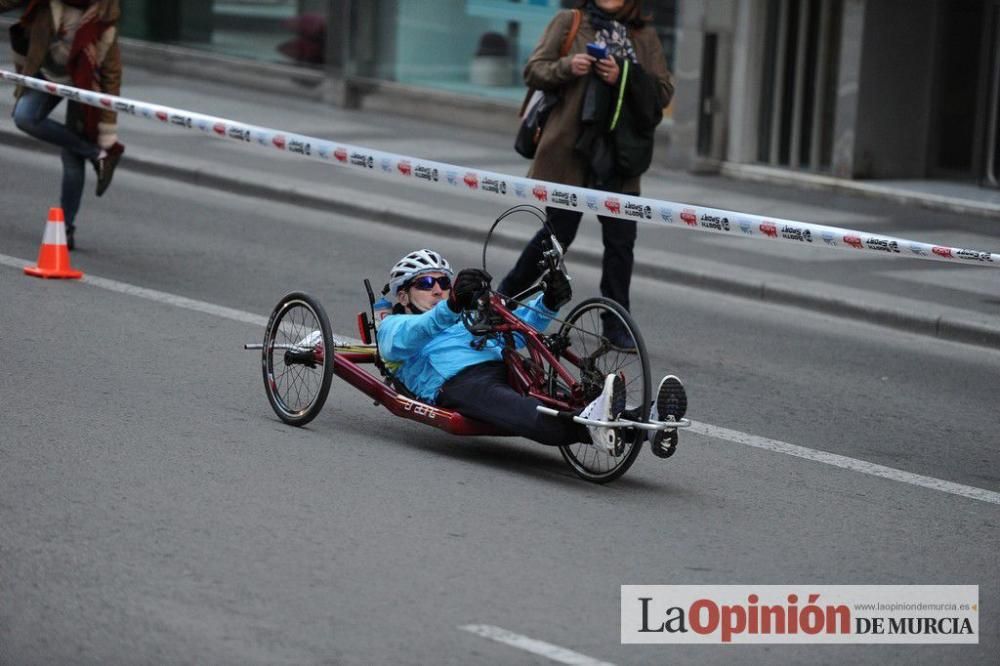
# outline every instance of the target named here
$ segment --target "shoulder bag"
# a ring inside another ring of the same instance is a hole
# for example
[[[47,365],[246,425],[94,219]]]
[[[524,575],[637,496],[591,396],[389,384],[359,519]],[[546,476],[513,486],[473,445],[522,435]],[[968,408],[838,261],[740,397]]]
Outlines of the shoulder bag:
[[[535,155],[537,146],[540,141],[546,120],[552,109],[559,101],[559,93],[555,91],[542,91],[537,89],[529,88],[522,104],[520,114],[521,122],[516,137],[514,146],[516,151],[525,158],[532,159]],[[578,31],[582,15],[580,9],[574,9],[572,25],[560,49],[560,58],[565,57],[570,49]]]

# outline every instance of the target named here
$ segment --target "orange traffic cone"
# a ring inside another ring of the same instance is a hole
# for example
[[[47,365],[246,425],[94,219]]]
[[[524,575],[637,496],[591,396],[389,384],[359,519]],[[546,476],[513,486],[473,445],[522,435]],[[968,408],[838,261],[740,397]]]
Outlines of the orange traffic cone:
[[[25,274],[37,277],[76,279],[83,277],[83,273],[72,268],[70,262],[66,239],[64,216],[63,209],[56,207],[51,207],[49,213],[48,218],[38,258],[37,266],[28,266],[24,267]]]

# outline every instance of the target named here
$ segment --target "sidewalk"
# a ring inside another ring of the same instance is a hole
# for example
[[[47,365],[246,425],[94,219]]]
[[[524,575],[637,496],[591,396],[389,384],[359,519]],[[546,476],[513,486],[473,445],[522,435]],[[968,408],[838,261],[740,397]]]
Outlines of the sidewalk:
[[[771,302],[788,304],[952,340],[1000,348],[1000,270],[801,245],[779,244],[641,224],[635,275]],[[129,149],[120,167],[273,200],[281,200],[479,241],[502,208],[477,198],[448,196],[405,185],[386,186],[386,182],[281,153],[209,138],[205,135],[123,115],[119,133]],[[822,177],[803,177],[799,186],[776,184],[766,170],[749,169],[739,177],[697,175],[654,168],[643,180],[643,196],[860,230],[869,230],[908,239],[996,252],[1000,247],[1000,193],[958,186],[941,195],[938,183],[867,183],[852,191],[849,183],[824,184]],[[529,163],[516,155],[506,134],[450,126],[446,118],[417,119],[333,108],[320,102],[165,75],[131,67],[126,72],[124,96],[275,128],[411,156],[523,176]],[[568,261],[599,265],[601,256],[600,230],[594,215],[586,215]],[[41,145],[17,131],[10,119],[12,86],[0,84],[0,142],[37,151]],[[519,249],[532,231],[527,221],[504,227],[500,243]]]

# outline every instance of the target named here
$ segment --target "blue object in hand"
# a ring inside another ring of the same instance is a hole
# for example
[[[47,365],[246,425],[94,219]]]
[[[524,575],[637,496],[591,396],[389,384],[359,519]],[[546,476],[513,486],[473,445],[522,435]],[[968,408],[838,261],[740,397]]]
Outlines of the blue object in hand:
[[[607,50],[606,45],[594,43],[588,43],[586,46],[588,54],[600,60],[607,58]]]

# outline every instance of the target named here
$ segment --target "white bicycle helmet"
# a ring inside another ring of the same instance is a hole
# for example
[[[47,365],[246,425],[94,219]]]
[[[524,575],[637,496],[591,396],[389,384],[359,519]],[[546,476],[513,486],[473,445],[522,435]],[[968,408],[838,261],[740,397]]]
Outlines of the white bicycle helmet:
[[[448,261],[435,251],[426,249],[420,249],[406,255],[395,264],[390,271],[389,278],[390,296],[395,298],[398,292],[406,283],[423,274],[433,272],[443,272],[450,278],[455,277]]]

